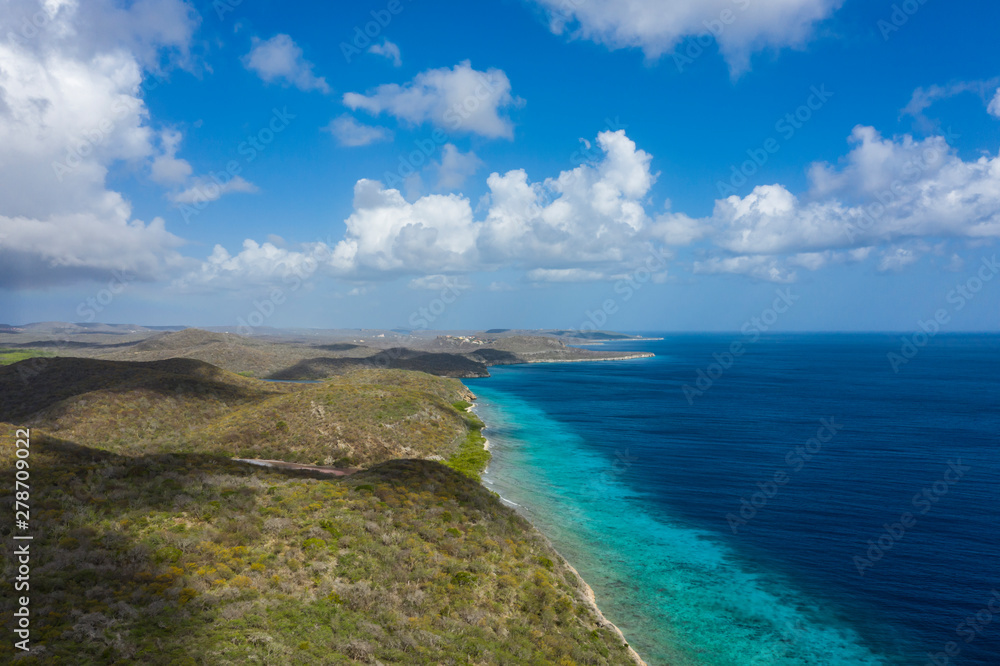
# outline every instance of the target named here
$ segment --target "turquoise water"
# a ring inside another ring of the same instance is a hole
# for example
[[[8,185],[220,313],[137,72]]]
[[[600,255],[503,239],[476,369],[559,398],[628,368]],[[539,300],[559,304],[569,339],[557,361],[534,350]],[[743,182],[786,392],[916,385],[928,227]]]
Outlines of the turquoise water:
[[[492,378],[466,381],[479,398],[476,409],[486,423],[493,458],[483,482],[526,515],[594,588],[600,607],[649,664],[763,665],[768,664],[922,664],[952,639],[964,611],[975,613],[997,583],[996,509],[997,492],[996,387],[976,356],[983,350],[925,350],[924,369],[904,378],[872,372],[872,357],[884,361],[885,339],[860,338],[846,345],[858,364],[845,363],[841,347],[822,360],[824,346],[814,339],[766,341],[693,407],[680,390],[721,344],[715,339],[634,343],[626,348],[657,351],[657,359],[619,363],[592,363],[491,368]],[[912,490],[938,478],[942,462],[958,451],[979,474],[960,484],[871,573],[858,577],[851,558],[908,504]],[[726,518],[761,480],[783,465],[786,451],[815,432],[819,417],[847,418],[850,425],[742,531],[734,536]],[[963,647],[962,664],[994,664],[996,638],[985,634]],[[943,395],[954,390],[960,377],[966,390],[952,409]],[[952,380],[930,387],[926,379],[944,366]],[[875,397],[901,405],[871,404]]]

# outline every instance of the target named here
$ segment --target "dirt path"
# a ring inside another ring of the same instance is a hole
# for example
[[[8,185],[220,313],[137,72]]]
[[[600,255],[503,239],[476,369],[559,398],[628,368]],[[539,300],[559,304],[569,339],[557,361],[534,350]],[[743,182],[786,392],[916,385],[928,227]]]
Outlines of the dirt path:
[[[315,466],[274,460],[256,459],[233,459],[237,461],[264,467],[299,470],[308,470],[335,476],[348,476],[360,471],[358,468],[338,468],[323,466]]]

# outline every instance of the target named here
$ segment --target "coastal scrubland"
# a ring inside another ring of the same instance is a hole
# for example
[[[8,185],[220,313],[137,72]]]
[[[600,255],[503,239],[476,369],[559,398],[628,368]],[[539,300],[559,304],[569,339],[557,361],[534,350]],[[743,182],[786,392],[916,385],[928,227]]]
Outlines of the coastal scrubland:
[[[490,454],[483,449],[482,422],[469,410],[473,396],[456,380],[403,370],[355,369],[318,384],[271,383],[243,377],[192,358],[133,363],[78,358],[34,358],[0,369],[0,466],[13,480],[15,428],[30,427],[31,579],[32,653],[19,655],[18,663],[61,664],[377,664],[634,664],[622,637],[593,608],[583,583],[536,530],[476,481]],[[262,458],[363,468],[348,476],[254,466],[235,458]],[[0,621],[10,627],[14,595],[1,596]],[[0,643],[0,661],[15,659],[13,640]],[[14,563],[7,548],[2,560],[6,580],[13,579]],[[13,516],[14,498],[6,493],[0,511]],[[6,520],[0,529],[7,540],[12,529]]]

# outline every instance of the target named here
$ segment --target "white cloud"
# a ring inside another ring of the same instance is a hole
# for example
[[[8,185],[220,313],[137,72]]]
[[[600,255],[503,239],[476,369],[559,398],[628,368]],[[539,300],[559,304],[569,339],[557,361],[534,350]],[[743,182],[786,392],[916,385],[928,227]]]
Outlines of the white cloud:
[[[441,161],[434,165],[437,172],[437,180],[436,189],[446,191],[456,190],[462,187],[468,178],[475,174],[484,164],[473,152],[463,153],[453,144],[449,143],[443,147]]]
[[[605,273],[579,268],[567,268],[565,269],[533,269],[527,272],[527,277],[530,281],[537,282],[590,282],[605,279]]]
[[[357,147],[392,139],[393,133],[387,128],[376,126],[370,126],[359,122],[349,114],[345,114],[333,120],[324,129],[332,134],[342,146]]]
[[[183,183],[192,173],[192,167],[185,159],[175,158],[182,136],[177,130],[165,130],[160,133],[160,138],[162,153],[155,158],[151,165],[151,177],[153,181],[162,184]]]
[[[98,56],[121,51],[129,55],[144,70],[160,73],[163,69],[178,66],[191,69],[190,49],[192,35],[200,20],[199,14],[191,4],[183,0],[140,0],[126,4],[115,0],[5,0],[3,10],[0,14],[0,35],[16,40],[20,46],[38,56],[44,56],[57,47],[71,49],[73,58],[81,62],[87,62]]]
[[[464,277],[458,276],[451,276],[440,274],[436,274],[415,278],[410,281],[408,286],[412,289],[419,290],[440,291],[450,288],[467,289],[471,288],[471,284]]]
[[[988,112],[995,117],[1000,118],[1000,88],[998,88],[995,93],[988,107]]]
[[[671,51],[688,36],[714,35],[720,51],[735,73],[748,69],[750,55],[763,49],[802,45],[810,35],[815,24],[831,15],[844,0],[674,0],[668,3],[661,0],[587,0],[583,2],[567,2],[563,0],[534,0],[548,11],[550,27],[554,33],[595,41],[610,48],[641,48],[648,59],[656,59]]]
[[[94,279],[108,280],[112,270],[125,270],[140,280],[159,279],[184,262],[174,249],[184,242],[167,231],[161,218],[148,223],[132,218],[131,206],[120,193],[107,189],[106,180],[109,166],[124,159],[138,165],[157,156],[141,89],[145,68],[154,69],[185,60],[196,21],[190,6],[178,0],[147,0],[123,9],[101,0],[81,3],[16,0],[6,4],[0,16],[0,94],[4,106],[0,118],[0,228],[0,285],[37,287]],[[45,16],[44,24],[30,40],[22,36],[21,16]]]
[[[405,85],[383,84],[367,94],[351,92],[343,96],[343,103],[352,110],[362,109],[376,115],[387,113],[406,123],[417,125],[427,122],[446,130],[473,133],[492,138],[513,138],[513,125],[509,118],[500,114],[504,110],[522,103],[511,95],[511,84],[503,70],[492,68],[484,72],[473,69],[470,62],[466,60],[452,68],[433,69],[421,73]]]
[[[705,237],[711,228],[702,221],[692,218],[682,213],[667,212],[656,217],[651,229],[653,237],[666,244],[679,246],[688,245]]]
[[[396,190],[386,190],[380,182],[361,179],[355,186],[354,211],[345,222],[347,229],[346,237],[334,247],[332,264],[335,271],[367,273],[391,272],[400,273],[427,273],[469,270],[475,263],[477,230],[474,224],[471,206],[466,198],[455,195],[431,195],[423,197],[411,204]]]
[[[711,223],[718,229],[717,244],[737,254],[777,254],[880,245],[901,239],[931,236],[978,238],[1000,237],[1000,157],[982,157],[974,161],[962,161],[940,136],[918,141],[909,136],[885,140],[871,127],[857,127],[852,134],[853,148],[838,167],[818,163],[810,169],[811,190],[804,202],[780,185],[757,186],[750,195],[717,201]]]
[[[651,155],[637,148],[623,130],[599,133],[598,144],[604,154],[603,159],[593,164],[585,164],[539,183],[529,183],[526,172],[517,169],[502,175],[495,173],[486,180],[490,190],[490,208],[485,220],[480,245],[488,262],[521,262],[541,268],[561,268],[570,265],[601,263],[629,265],[649,253],[648,219],[643,204],[656,177],[650,170]]]
[[[693,265],[693,272],[697,274],[739,274],[770,282],[783,283],[795,282],[798,278],[797,273],[786,268],[778,260],[773,257],[758,255],[746,255],[727,258],[713,257],[705,261],[696,261]]]
[[[216,201],[224,195],[234,193],[254,193],[259,190],[256,186],[237,175],[226,181],[220,183],[207,176],[196,178],[193,183],[186,189],[169,197],[175,204],[196,204]]]
[[[882,272],[892,272],[899,271],[920,259],[921,253],[913,248],[894,246],[882,252],[878,266],[878,270]]]
[[[396,68],[402,66],[401,54],[399,46],[385,38],[381,44],[372,44],[366,52],[385,57],[391,60]]]
[[[324,93],[329,93],[331,89],[323,77],[316,77],[313,71],[314,65],[303,58],[303,50],[286,34],[279,34],[264,42],[255,36],[252,41],[252,49],[243,59],[244,67],[255,72],[266,82],[281,81],[288,85],[292,85],[303,91],[317,90]]]
[[[220,245],[216,245],[212,253],[200,267],[174,282],[174,286],[182,291],[195,291],[209,289],[240,289],[266,284],[291,278],[305,279],[314,274],[319,266],[329,259],[327,248],[322,244],[313,244],[300,251],[281,248],[269,242],[259,244],[249,239],[244,241],[242,250],[233,257]]]
[[[772,270],[778,279],[793,265],[815,270],[829,261],[862,261],[876,248],[883,248],[878,270],[899,270],[915,262],[924,251],[918,241],[937,238],[993,241],[1000,237],[1000,156],[984,156],[972,161],[963,161],[940,135],[918,140],[908,135],[885,139],[872,128],[858,126],[849,139],[854,148],[835,166],[824,163],[813,164],[809,171],[811,189],[798,198],[780,184],[758,186],[746,197],[733,196],[716,202],[714,214],[704,222],[714,228],[713,242],[733,257],[701,263],[700,272],[742,272],[760,277]]]

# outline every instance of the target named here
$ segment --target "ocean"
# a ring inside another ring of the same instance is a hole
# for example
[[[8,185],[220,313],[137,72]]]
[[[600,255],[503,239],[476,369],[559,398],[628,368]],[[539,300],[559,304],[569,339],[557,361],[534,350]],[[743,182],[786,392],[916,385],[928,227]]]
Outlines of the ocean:
[[[475,393],[494,457],[484,476],[485,484],[525,514],[594,588],[599,605],[649,665],[1000,664],[1000,335],[941,335],[930,338],[882,334],[813,334],[764,336],[756,340],[737,334],[665,334],[660,341],[618,342],[591,348],[655,352],[655,358],[615,362],[540,364],[491,368],[492,377],[465,381]]]

